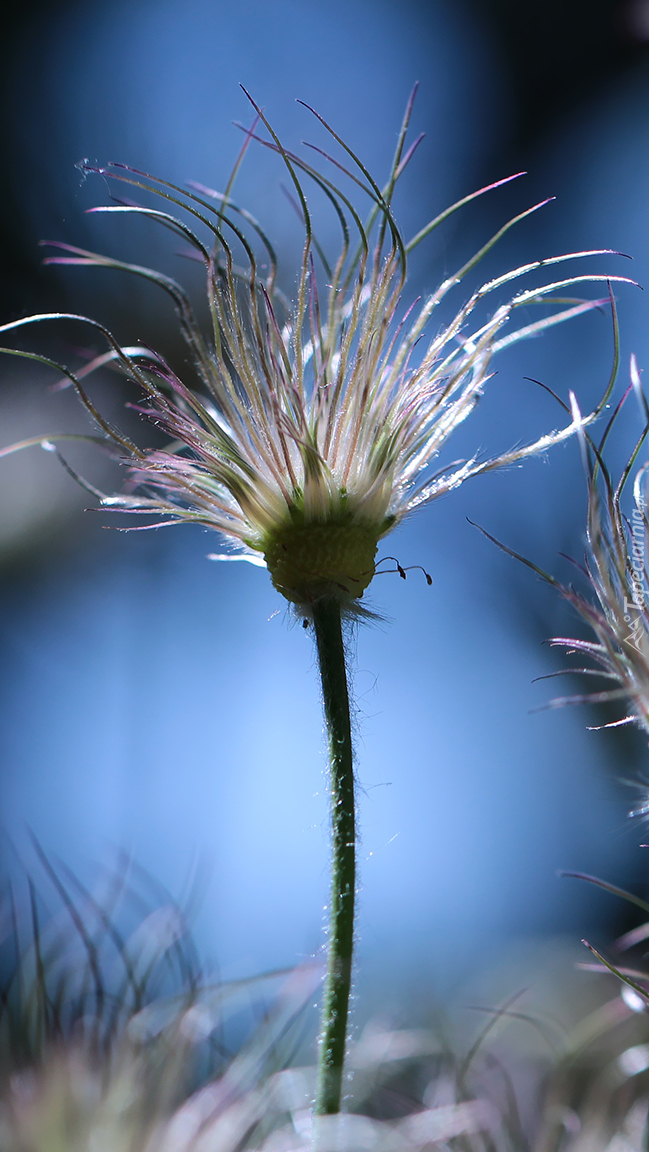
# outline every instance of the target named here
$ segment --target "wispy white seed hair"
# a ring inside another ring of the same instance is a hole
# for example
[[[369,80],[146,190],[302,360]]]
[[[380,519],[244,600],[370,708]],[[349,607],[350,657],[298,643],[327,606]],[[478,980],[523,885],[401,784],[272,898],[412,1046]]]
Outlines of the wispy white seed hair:
[[[551,704],[624,702],[625,716],[602,727],[611,727],[636,723],[649,735],[649,584],[647,572],[647,533],[648,527],[645,479],[649,463],[639,463],[649,430],[649,408],[643,392],[635,357],[631,357],[630,372],[631,384],[614,410],[598,443],[594,442],[581,426],[578,430],[588,485],[587,546],[583,572],[589,584],[590,596],[563,584],[528,560],[496,541],[502,549],[525,563],[556,588],[576,610],[594,634],[594,639],[553,638],[550,643],[593,660],[594,666],[572,668],[567,671],[604,680],[603,689],[577,695],[557,698]],[[610,474],[603,455],[607,440],[623,405],[632,391],[640,402],[644,426],[627,463],[616,482]],[[573,420],[578,425],[581,419],[576,399],[571,396]],[[633,491],[633,500],[628,499],[629,486]]]
[[[269,135],[262,143],[280,155],[292,181],[306,236],[294,302],[288,303],[276,286],[276,253],[256,220],[232,200],[232,178],[222,195],[195,184],[189,191],[117,164],[98,170],[111,179],[159,195],[174,212],[123,202],[94,210],[118,214],[139,214],[154,220],[189,242],[206,269],[211,328],[207,335],[200,330],[183,287],[165,275],[64,244],[50,262],[123,269],[157,284],[172,297],[200,382],[196,387],[182,380],[160,356],[142,348],[124,348],[99,324],[110,349],[79,373],[65,372],[100,427],[100,435],[115,443],[132,476],[128,492],[113,497],[98,493],[104,506],[142,514],[160,514],[169,522],[197,522],[217,530],[242,558],[268,564],[277,587],[302,608],[323,592],[349,604],[357,600],[373,576],[377,542],[407,514],[482,472],[515,463],[574,434],[576,421],[492,459],[473,458],[437,468],[440,453],[453,431],[472,412],[490,374],[493,355],[505,347],[597,306],[601,301],[559,298],[560,308],[539,321],[512,329],[511,320],[521,307],[546,302],[576,283],[626,278],[578,274],[509,295],[486,319],[475,320],[477,305],[527,274],[592,252],[571,253],[525,264],[475,288],[451,320],[432,329],[432,317],[440,304],[512,225],[541,206],[537,205],[509,221],[483,248],[425,299],[404,307],[402,301],[408,253],[463,204],[495,187],[484,188],[452,205],[406,243],[391,211],[394,188],[420,140],[405,150],[413,98],[410,99],[387,184],[382,189],[331,127],[324,125],[353,167],[320,153],[369,199],[369,216],[363,221],[352,199],[321,170],[285,149],[260,111],[246,136],[242,156],[262,121]],[[144,451],[104,420],[87,395],[81,379],[110,358],[143,390],[142,412],[173,438],[166,448]],[[325,194],[341,227],[341,250],[331,265],[314,236],[304,183],[308,178]],[[262,277],[256,249],[262,246],[268,271]],[[335,539],[312,533],[326,526],[336,529]],[[3,327],[5,331],[49,316],[38,316]],[[295,533],[311,531],[305,546]],[[587,425],[603,405],[580,422]]]

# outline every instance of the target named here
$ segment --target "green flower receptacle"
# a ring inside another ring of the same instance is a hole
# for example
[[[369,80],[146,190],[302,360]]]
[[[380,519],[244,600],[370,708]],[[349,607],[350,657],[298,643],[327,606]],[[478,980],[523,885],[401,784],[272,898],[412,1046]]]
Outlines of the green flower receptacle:
[[[323,596],[329,596],[343,603],[361,597],[375,574],[375,560],[381,527],[326,522],[304,525],[289,525],[276,531],[266,543],[264,555],[273,584],[284,597],[294,604],[306,605]]]

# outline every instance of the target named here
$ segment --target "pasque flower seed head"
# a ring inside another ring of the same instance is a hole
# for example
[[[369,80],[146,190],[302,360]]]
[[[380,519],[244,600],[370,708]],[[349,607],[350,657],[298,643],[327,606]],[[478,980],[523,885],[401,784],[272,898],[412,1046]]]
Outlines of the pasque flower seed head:
[[[190,387],[160,356],[144,348],[125,349],[102,327],[111,350],[76,375],[68,372],[101,429],[117,446],[132,475],[128,493],[102,498],[104,506],[208,525],[236,547],[236,555],[267,566],[275,587],[306,616],[318,596],[337,598],[347,614],[360,611],[359,600],[373,577],[378,543],[410,512],[479,473],[518,461],[572,435],[575,423],[493,459],[457,461],[432,475],[430,469],[452,432],[472,411],[490,374],[494,352],[595,306],[599,302],[562,299],[559,311],[515,330],[506,330],[519,307],[541,303],[572,284],[606,277],[578,275],[517,293],[476,323],[476,307],[487,297],[536,269],[589,253],[574,253],[520,266],[476,288],[453,317],[432,329],[432,314],[506,230],[540,204],[510,221],[469,261],[425,299],[403,306],[408,253],[456,209],[497,184],[470,195],[442,213],[407,244],[393,219],[393,190],[419,142],[405,149],[412,99],[408,106],[389,179],[381,189],[336,133],[325,125],[351,166],[325,154],[322,171],[285,149],[258,108],[255,125],[246,134],[243,154],[262,121],[269,137],[260,141],[280,155],[291,179],[305,234],[295,302],[288,303],[277,287],[275,251],[257,222],[232,199],[232,179],[223,195],[194,184],[189,192],[118,164],[95,170],[112,180],[157,193],[175,213],[129,202],[92,210],[149,217],[189,242],[206,270],[211,331],[205,336],[182,287],[165,275],[59,243],[67,255],[51,257],[50,262],[120,268],[153,281],[171,295],[201,383]],[[111,357],[145,394],[139,410],[173,438],[168,447],[144,451],[106,422],[91,404],[80,378]],[[337,260],[331,265],[314,236],[304,183],[308,179],[325,194],[340,225],[342,242]],[[363,221],[352,199],[325,174],[329,164],[369,200],[369,216]],[[263,276],[254,245],[266,250]]]

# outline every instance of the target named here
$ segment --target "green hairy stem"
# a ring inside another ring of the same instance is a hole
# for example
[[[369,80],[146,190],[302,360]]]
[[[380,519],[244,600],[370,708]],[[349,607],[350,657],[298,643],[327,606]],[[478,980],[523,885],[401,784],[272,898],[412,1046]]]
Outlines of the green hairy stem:
[[[342,629],[340,603],[332,597],[317,599],[312,607],[329,747],[332,844],[331,888],[327,970],[323,1003],[315,1110],[316,1116],[340,1112],[346,1046],[354,935],[355,875],[355,851],[356,843],[353,763],[348,684]]]

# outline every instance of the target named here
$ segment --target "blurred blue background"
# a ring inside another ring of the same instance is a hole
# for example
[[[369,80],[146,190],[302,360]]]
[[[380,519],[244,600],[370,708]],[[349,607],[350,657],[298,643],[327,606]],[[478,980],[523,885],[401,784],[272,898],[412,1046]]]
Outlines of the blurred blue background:
[[[630,275],[649,283],[649,4],[551,4],[524,19],[517,3],[276,0],[132,0],[110,3],[27,4],[13,15],[4,48],[3,320],[50,308],[90,313],[110,325],[122,341],[142,340],[178,355],[168,304],[146,286],[109,272],[39,267],[38,239],[55,239],[170,268],[200,292],[199,277],[148,224],[82,215],[86,206],[107,201],[102,179],[82,179],[75,162],[120,160],[176,180],[223,186],[242,139],[232,120],[251,120],[241,83],[262,103],[282,139],[293,149],[317,133],[296,96],[320,110],[381,180],[387,172],[409,89],[421,81],[412,130],[427,134],[397,197],[398,220],[409,234],[460,194],[525,167],[529,176],[473,205],[430,241],[413,261],[411,293],[428,291],[514,213],[551,194],[558,199],[508,237],[485,265],[483,277],[535,258],[590,247],[618,248],[634,257]],[[263,570],[207,562],[216,538],[189,528],[129,535],[104,530],[105,517],[82,513],[89,501],[51,456],[37,450],[0,462],[1,793],[4,828],[27,860],[27,829],[83,877],[122,845],[177,895],[194,869],[208,877],[195,929],[202,951],[229,977],[295,963],[322,948],[328,850],[322,726],[311,639],[289,621]],[[489,957],[497,960],[516,940],[560,935],[606,940],[625,922],[610,898],[555,876],[558,868],[589,870],[643,888],[642,829],[624,816],[637,795],[620,781],[641,776],[646,754],[642,738],[626,731],[593,734],[585,727],[613,717],[590,709],[533,712],[554,695],[557,682],[534,684],[534,678],[566,665],[542,640],[580,628],[547,590],[476,532],[467,517],[567,579],[569,570],[559,554],[582,555],[585,503],[577,447],[571,443],[520,469],[474,481],[405,524],[389,542],[403,564],[422,564],[435,579],[380,577],[369,598],[386,622],[359,630],[355,688],[361,836],[360,971],[373,976],[397,1008],[406,999],[404,973],[431,998],[448,994]],[[451,444],[449,459],[480,449],[491,454],[559,426],[563,414],[529,376],[591,407],[604,390],[612,358],[611,316],[603,310],[502,355],[481,407]],[[85,425],[71,393],[52,393],[50,372],[3,361],[3,442]],[[301,239],[275,158],[252,148],[240,175],[237,198],[260,218],[279,251],[282,284],[290,293]],[[623,383],[631,350],[648,363],[647,304],[639,290],[620,288]],[[89,335],[67,325],[36,340],[64,360],[89,351]],[[96,385],[104,409],[119,414],[127,391],[110,377]],[[611,449],[620,464],[640,422],[630,410]],[[629,274],[628,262],[608,256],[574,269]],[[81,451],[74,463],[101,484],[104,463]],[[324,246],[336,244],[334,225],[318,216]]]

